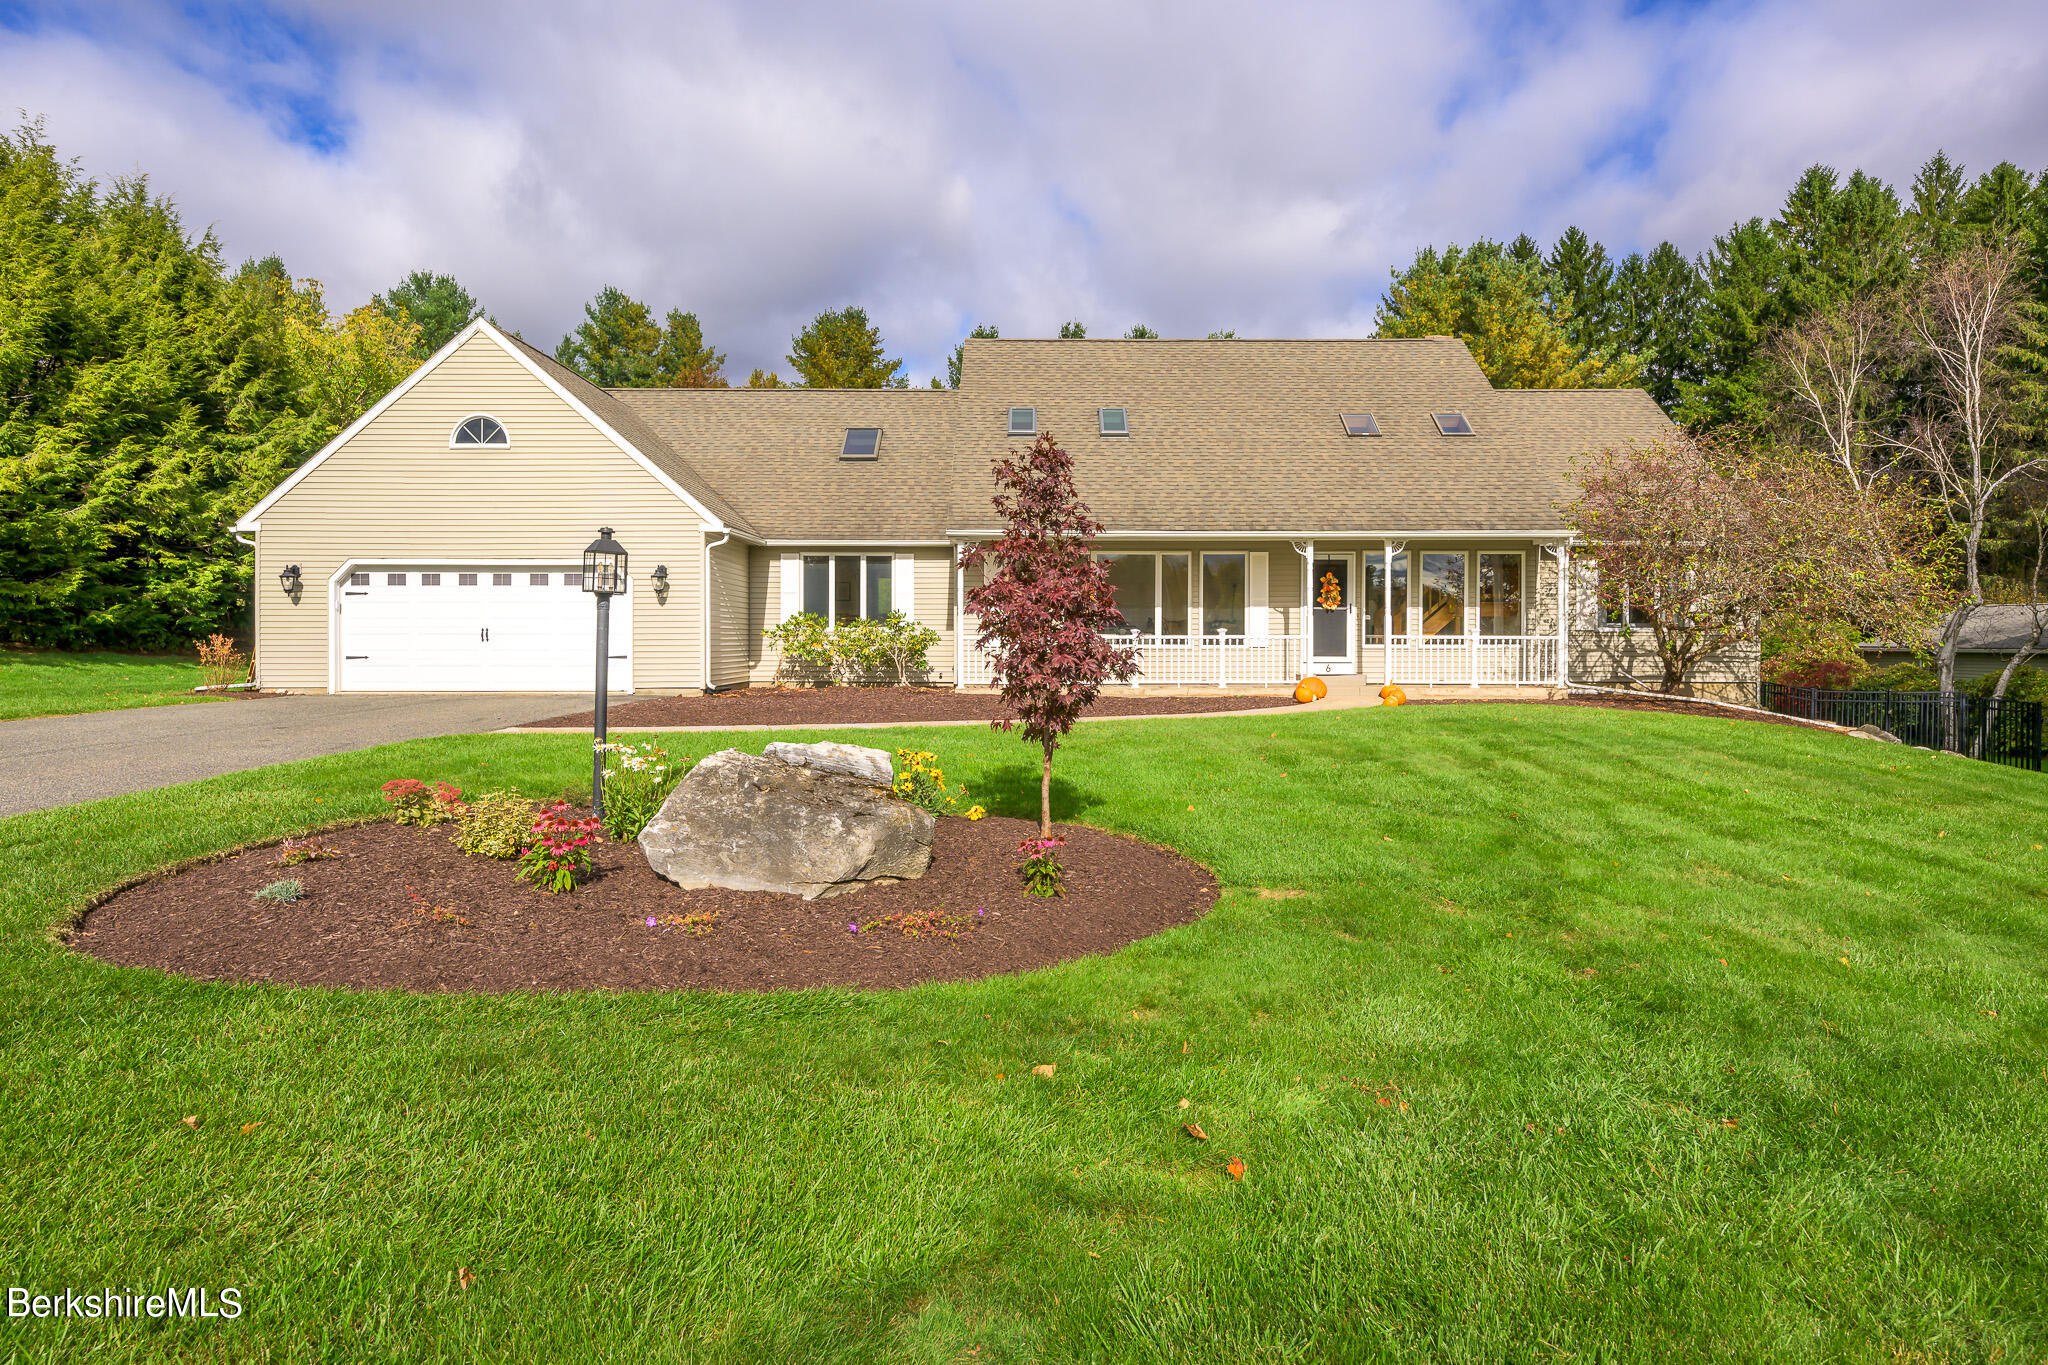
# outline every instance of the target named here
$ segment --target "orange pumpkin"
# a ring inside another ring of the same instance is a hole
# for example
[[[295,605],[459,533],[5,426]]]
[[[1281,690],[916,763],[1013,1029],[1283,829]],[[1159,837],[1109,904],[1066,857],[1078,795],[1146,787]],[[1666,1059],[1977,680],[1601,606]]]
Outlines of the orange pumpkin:
[[[1295,701],[1304,704],[1315,701],[1324,690],[1318,679],[1305,677],[1298,682],[1293,694]]]
[[[1315,697],[1319,700],[1325,698],[1328,694],[1328,688],[1323,678],[1312,676],[1308,680],[1314,689]]]
[[[1407,699],[1404,691],[1397,685],[1390,683],[1382,688],[1379,694],[1383,704],[1390,706],[1397,706],[1405,703]]]

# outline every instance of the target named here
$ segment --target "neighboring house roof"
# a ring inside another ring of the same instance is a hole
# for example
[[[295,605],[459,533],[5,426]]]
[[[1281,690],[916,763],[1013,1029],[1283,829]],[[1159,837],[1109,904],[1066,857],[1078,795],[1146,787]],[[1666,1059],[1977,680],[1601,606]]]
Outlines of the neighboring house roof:
[[[548,354],[510,333],[498,332],[503,339],[523,352],[568,392],[728,526],[743,535],[759,538],[753,523],[735,507],[714,484],[642,420],[633,408],[620,402],[610,390],[599,388]]]
[[[952,391],[921,389],[698,389],[644,388],[608,390],[608,396],[724,491],[767,539],[940,540],[945,538],[949,462],[955,441],[956,400]],[[881,432],[874,460],[840,458],[849,427],[876,427]]]
[[[1958,652],[2010,654],[2030,645],[2036,628],[2036,612],[2048,617],[2048,603],[2023,604],[1989,604],[1976,607],[1966,620],[1958,644]],[[1867,642],[1858,646],[1861,651],[1874,653],[1903,651],[1906,646],[1883,642]]]
[[[1075,460],[1077,490],[1111,531],[1529,532],[1561,528],[1558,505],[1571,497],[1573,460],[1606,446],[1659,439],[1674,428],[1643,390],[1502,391],[1494,389],[1462,343],[1452,338],[1404,340],[1264,341],[1100,341],[971,339],[966,342],[949,525],[956,530],[991,529],[989,461],[1029,441],[1007,435],[1008,408],[1029,406]],[[1372,412],[1380,436],[1349,437],[1339,417],[1345,412]],[[1099,407],[1125,407],[1130,435],[1099,435]],[[1445,437],[1431,414],[1462,411],[1477,434]]]

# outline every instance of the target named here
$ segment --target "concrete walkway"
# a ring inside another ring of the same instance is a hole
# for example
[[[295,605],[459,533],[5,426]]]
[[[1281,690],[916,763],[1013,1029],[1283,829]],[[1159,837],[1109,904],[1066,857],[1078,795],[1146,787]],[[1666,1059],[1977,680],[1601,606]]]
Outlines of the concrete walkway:
[[[648,726],[616,723],[608,727],[608,733],[796,732],[972,726],[987,727],[990,722],[984,718],[800,724],[737,724]],[[1081,716],[1081,723],[1106,723],[1159,720],[1197,720],[1291,716],[1380,705],[1379,699],[1347,698],[1342,700],[1333,695],[1323,700],[1304,704],[1290,701],[1270,707],[1208,712],[1166,712],[1145,714]],[[517,734],[560,734],[579,733],[561,728],[518,725],[505,727],[500,733]]]
[[[0,817],[76,803],[294,760],[344,752],[410,739],[489,731],[558,715],[590,703],[587,695],[359,694],[290,696],[244,701],[143,708],[0,722]]]

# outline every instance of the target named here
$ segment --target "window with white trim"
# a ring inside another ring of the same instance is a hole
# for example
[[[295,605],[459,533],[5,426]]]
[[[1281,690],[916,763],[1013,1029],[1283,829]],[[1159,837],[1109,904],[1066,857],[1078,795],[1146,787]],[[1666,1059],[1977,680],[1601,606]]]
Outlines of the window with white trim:
[[[359,587],[367,587],[370,583],[370,574],[366,571],[351,572],[349,579],[350,586]]]
[[[1484,636],[1518,636],[1524,634],[1523,555],[1519,552],[1482,552],[1478,556],[1479,635]]]
[[[468,418],[457,427],[451,437],[451,446],[482,446],[501,447],[509,445],[509,437],[504,426],[492,417],[479,415]]]
[[[1202,553],[1201,560],[1202,584],[1201,601],[1202,633],[1206,636],[1228,636],[1243,637],[1246,633],[1248,598],[1248,558],[1244,552]]]
[[[802,611],[833,624],[862,619],[881,621],[896,611],[893,555],[805,555],[802,559]]]
[[[1096,559],[1106,565],[1119,614],[1124,618],[1124,626],[1103,632],[1112,636],[1186,636],[1190,629],[1190,556],[1186,553],[1098,552]]]

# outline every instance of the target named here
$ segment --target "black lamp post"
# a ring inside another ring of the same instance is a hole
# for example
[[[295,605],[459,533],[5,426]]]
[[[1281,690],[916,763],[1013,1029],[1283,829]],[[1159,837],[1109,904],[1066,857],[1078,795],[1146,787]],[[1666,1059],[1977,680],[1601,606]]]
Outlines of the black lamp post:
[[[603,813],[604,746],[607,738],[609,603],[611,597],[626,591],[628,555],[612,537],[612,527],[600,528],[600,537],[584,550],[582,590],[596,595],[597,612],[593,766],[593,813],[600,818]]]

